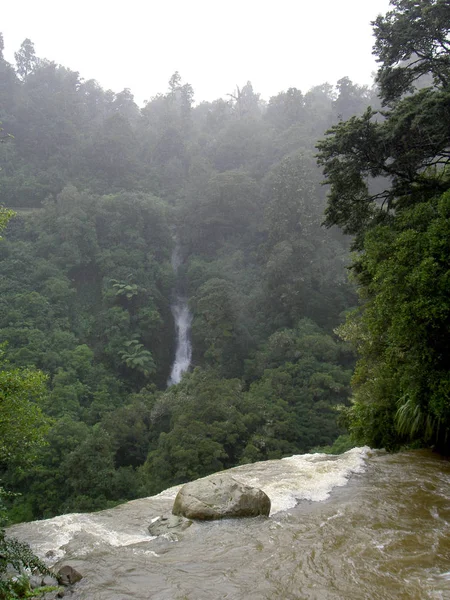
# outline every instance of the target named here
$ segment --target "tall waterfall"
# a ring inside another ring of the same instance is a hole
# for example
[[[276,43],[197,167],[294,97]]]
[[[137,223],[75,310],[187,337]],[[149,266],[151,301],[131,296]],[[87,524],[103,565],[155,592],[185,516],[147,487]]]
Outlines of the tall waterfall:
[[[191,362],[192,352],[192,348],[190,340],[190,329],[192,321],[192,316],[189,309],[187,299],[180,291],[180,285],[177,285],[175,291],[175,298],[172,304],[171,309],[174,318],[176,335],[176,348],[175,357],[170,376],[167,382],[169,386],[179,383],[183,373],[187,371]],[[172,266],[175,272],[178,273],[181,262],[180,246],[176,245],[172,255]]]

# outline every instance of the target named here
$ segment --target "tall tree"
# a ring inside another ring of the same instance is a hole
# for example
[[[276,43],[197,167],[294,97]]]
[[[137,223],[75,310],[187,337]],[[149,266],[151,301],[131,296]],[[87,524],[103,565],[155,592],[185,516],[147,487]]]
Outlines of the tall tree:
[[[355,403],[348,413],[349,425],[357,439],[379,446],[396,447],[402,440],[418,438],[448,451],[450,444],[450,384],[448,373],[450,306],[448,299],[449,224],[450,152],[450,5],[443,0],[392,0],[393,10],[374,22],[376,40],[374,50],[381,64],[377,77],[382,102],[387,107],[379,117],[370,107],[362,117],[354,117],[333,127],[327,138],[319,143],[319,161],[331,186],[326,214],[326,224],[340,226],[348,233],[356,234],[355,247],[361,251],[353,263],[353,272],[364,304],[349,318],[342,335],[354,343],[360,355],[354,379]],[[414,82],[427,73],[432,75],[432,85],[415,91]]]
[[[374,50],[381,65],[377,78],[381,91],[381,96],[386,104],[399,99],[406,93],[414,91],[416,82],[425,75],[431,75],[435,86],[439,88],[448,88],[450,81],[450,42],[449,38],[450,26],[450,6],[447,0],[423,0],[416,2],[409,0],[391,0],[391,4],[394,8],[384,16],[380,15],[373,23],[376,39]]]
[[[30,74],[35,69],[39,62],[39,60],[36,55],[33,42],[27,37],[22,43],[20,49],[15,53],[15,57],[17,68],[17,73],[21,80],[25,81]]]

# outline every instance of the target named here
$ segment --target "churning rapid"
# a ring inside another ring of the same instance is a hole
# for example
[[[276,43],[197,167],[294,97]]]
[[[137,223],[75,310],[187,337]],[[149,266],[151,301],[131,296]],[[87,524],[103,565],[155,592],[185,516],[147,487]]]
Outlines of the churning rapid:
[[[358,447],[340,456],[313,454],[240,466],[229,471],[237,480],[264,489],[273,502],[270,518],[237,519],[209,522],[196,522],[184,532],[151,537],[146,528],[158,515],[169,514],[178,488],[172,488],[154,497],[134,501],[100,513],[67,515],[44,521],[17,525],[10,529],[16,536],[29,542],[40,557],[50,553],[58,564],[70,564],[85,576],[75,589],[74,600],[271,600],[426,600],[450,598],[450,463],[426,451],[410,452],[393,455]]]
[[[174,320],[176,336],[176,348],[175,357],[170,376],[167,382],[169,386],[180,382],[182,374],[188,370],[191,362],[192,350],[189,334],[192,321],[192,316],[190,312],[187,299],[179,293],[179,286],[177,286],[175,293],[175,300],[172,304],[171,309]],[[179,246],[177,245],[174,250],[172,256],[172,268],[177,275],[181,264],[181,258]]]

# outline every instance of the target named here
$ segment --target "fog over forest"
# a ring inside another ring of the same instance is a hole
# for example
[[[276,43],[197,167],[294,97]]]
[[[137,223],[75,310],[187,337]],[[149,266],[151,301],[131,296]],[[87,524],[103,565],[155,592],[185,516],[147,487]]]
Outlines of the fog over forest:
[[[165,91],[168,78],[177,70],[195,89],[195,103],[223,98],[249,79],[265,101],[282,90],[295,86],[304,92],[327,81],[332,84],[345,76],[360,84],[371,85],[377,66],[372,50],[373,40],[370,22],[388,9],[389,0],[343,0],[338,3],[333,0],[324,0],[315,3],[281,0],[275,4],[266,0],[230,0],[226,6],[215,6],[205,0],[163,2],[134,0],[125,7],[113,2],[79,0],[76,5],[49,0],[43,0],[38,4],[30,0],[25,0],[20,5],[11,2],[2,7],[2,30],[5,42],[5,58],[13,64],[15,53],[26,36],[33,41],[38,55],[77,71],[86,79],[96,79],[104,89],[111,89],[116,93],[125,88],[131,89],[139,106],[157,94]]]
[[[5,356],[12,366],[38,368],[48,376],[49,393],[43,401],[45,413],[53,419],[47,444],[27,473],[7,470],[14,488],[28,491],[15,501],[14,518],[50,516],[60,511],[94,509],[111,502],[159,491],[169,485],[250,460],[281,457],[331,443],[341,433],[333,407],[348,401],[352,354],[332,333],[345,310],[357,301],[346,275],[349,242],[337,229],[322,228],[326,192],[315,158],[317,140],[332,123],[364,109],[377,98],[373,90],[344,78],[334,86],[322,84],[304,94],[293,87],[264,103],[250,82],[237,86],[229,98],[193,106],[194,89],[175,72],[164,91],[139,110],[129,90],[114,94],[93,81],[81,81],[76,73],[36,56],[32,41],[25,41],[16,55],[16,68],[4,62],[6,110],[2,118],[5,135],[2,151],[1,191],[4,205],[17,211],[1,244],[3,277],[1,334]],[[188,299],[193,320],[189,336],[194,372],[178,385],[165,390],[177,348],[171,308],[178,295]],[[104,457],[104,477],[98,462],[90,463],[93,451]],[[279,399],[279,377],[287,388]],[[74,472],[77,482],[66,476],[67,470]],[[55,451],[61,459],[55,471]]]
[[[68,51],[61,37],[23,39],[11,53],[10,40],[16,39],[9,19],[16,9],[8,8],[7,27],[0,39],[0,483],[0,503],[10,523],[48,518],[65,513],[103,509],[239,465],[317,451],[339,453],[363,444],[390,450],[430,447],[448,455],[450,418],[448,263],[450,252],[450,150],[450,6],[446,0],[392,0],[388,14],[377,16],[376,5],[369,12],[367,40],[378,62],[375,81],[350,76],[369,65],[361,46],[346,37],[350,9],[356,24],[367,15],[358,2],[341,3],[343,48],[349,43],[358,69],[335,64],[334,42],[325,39],[306,52],[288,57],[290,83],[283,62],[283,34],[274,32],[269,50],[257,45],[240,24],[226,41],[234,76],[214,64],[214,53],[203,43],[201,66],[186,65],[193,55],[176,40],[178,23],[174,25],[165,62],[156,20],[151,23],[160,48],[133,62],[126,44],[133,32],[128,12],[114,51],[106,44],[99,56],[105,64],[97,74],[73,70],[55,58],[66,55],[74,67],[90,59],[91,26]],[[139,99],[128,85],[108,90],[102,82],[131,82],[140,72]],[[324,49],[336,76],[317,81]],[[258,14],[266,27],[273,16],[263,3]],[[122,15],[112,9],[110,30],[116,33]],[[287,10],[282,19],[291,35],[294,21]],[[113,60],[117,51],[130,59],[129,67]],[[246,5],[242,19],[258,19]],[[169,71],[175,47],[180,64]]]

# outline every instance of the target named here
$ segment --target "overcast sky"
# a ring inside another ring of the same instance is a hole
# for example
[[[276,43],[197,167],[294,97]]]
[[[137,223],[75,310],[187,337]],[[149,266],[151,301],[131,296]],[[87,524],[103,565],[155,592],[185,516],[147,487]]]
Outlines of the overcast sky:
[[[139,104],[160,92],[165,92],[170,75],[178,69],[184,81],[193,84],[196,102],[223,97],[249,80],[264,99],[290,87],[296,87],[305,92],[311,87],[325,82],[334,83],[343,76],[349,76],[354,82],[369,84],[376,64],[371,52],[373,41],[370,21],[388,10],[388,0],[170,0],[75,0],[2,0],[0,30],[4,33],[6,58],[12,63],[14,53],[27,36],[34,42],[37,55],[54,61],[79,72],[84,79],[96,78],[104,88],[119,91],[126,87],[130,88]]]

